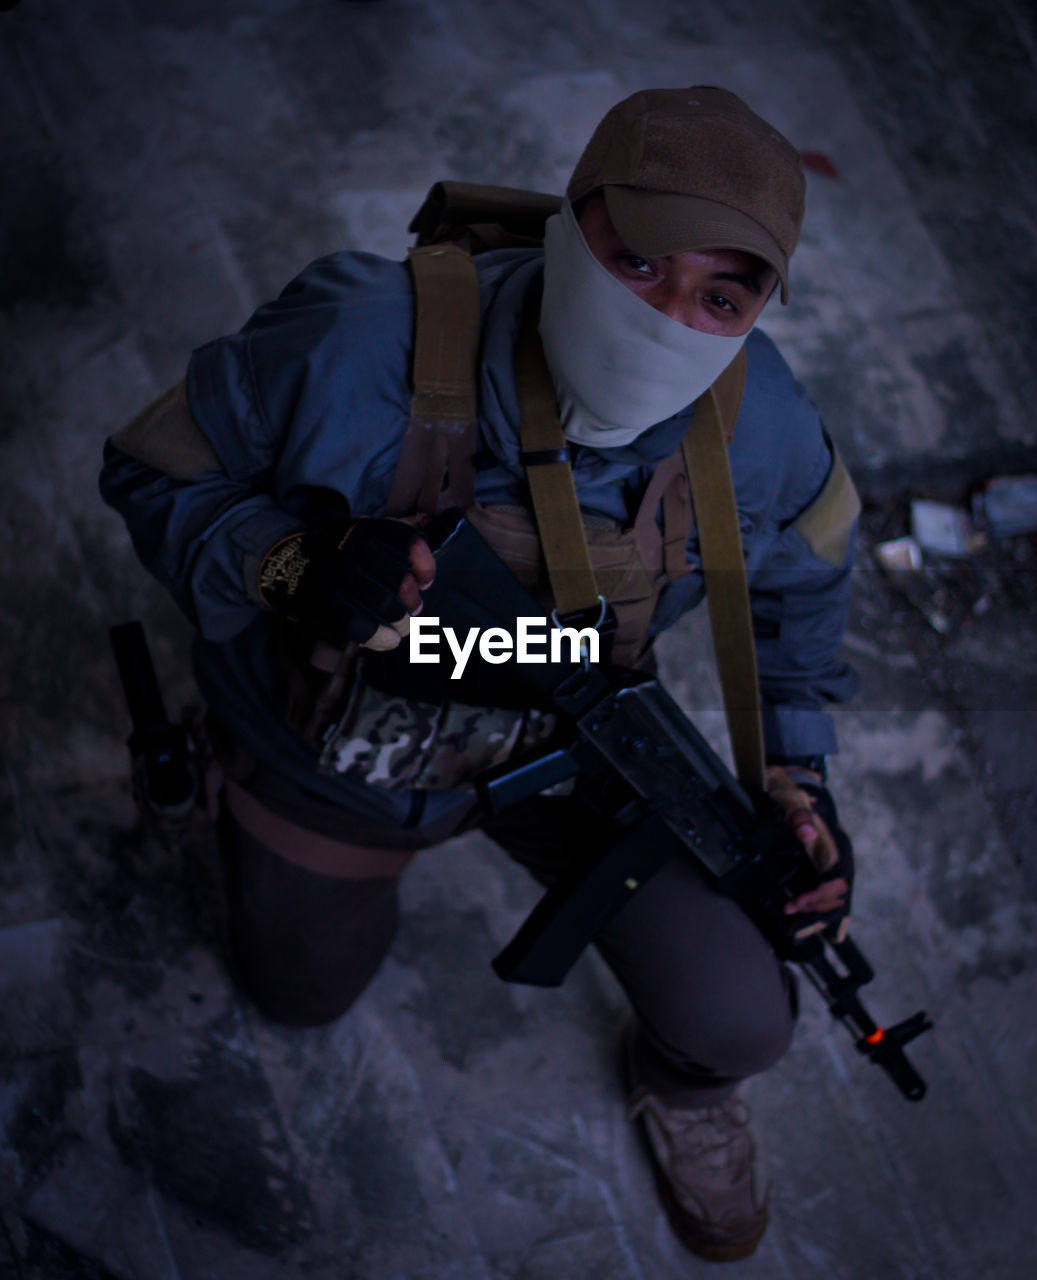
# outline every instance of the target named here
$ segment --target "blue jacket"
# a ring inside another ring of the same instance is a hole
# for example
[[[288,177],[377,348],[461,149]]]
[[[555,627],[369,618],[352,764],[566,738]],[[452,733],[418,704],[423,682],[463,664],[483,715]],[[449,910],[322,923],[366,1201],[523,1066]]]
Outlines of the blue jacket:
[[[241,331],[195,350],[186,375],[190,408],[222,467],[179,481],[112,448],[101,475],[101,494],[123,515],[142,562],[170,591],[197,628],[196,671],[203,694],[216,713],[255,755],[299,781],[369,816],[400,818],[409,810],[409,795],[316,775],[312,750],[284,725],[277,699],[279,672],[269,641],[268,619],[249,584],[265,551],[300,525],[315,487],[336,491],[354,516],[379,514],[386,499],[409,412],[413,321],[411,277],[404,263],[348,251],[313,262],[274,301],[259,308]],[[833,457],[818,413],[771,341],[756,329],[747,337],[747,383],[730,456],[750,583],[769,754],[823,754],[836,750],[834,727],[823,706],[852,695],[856,677],[837,655],[845,619],[852,551],[837,566],[819,556],[794,524],[823,488]],[[542,274],[542,253],[507,249],[477,258],[483,318],[476,499],[483,503],[525,503],[525,476],[519,460],[518,409],[512,354],[526,293]],[[629,524],[654,466],[677,448],[689,420],[690,406],[620,449],[578,451],[573,470],[581,508]],[[665,586],[651,625],[656,635],[704,598],[695,531],[688,541],[689,575]],[[429,798],[433,811],[450,806],[445,794]]]

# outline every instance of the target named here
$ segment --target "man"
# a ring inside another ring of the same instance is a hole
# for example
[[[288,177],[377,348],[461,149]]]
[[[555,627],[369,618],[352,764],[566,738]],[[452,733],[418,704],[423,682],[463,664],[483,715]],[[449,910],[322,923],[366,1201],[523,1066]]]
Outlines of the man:
[[[195,351],[185,380],[108,443],[101,491],[125,517],[139,554],[199,628],[195,666],[229,765],[221,823],[234,969],[242,988],[266,1015],[291,1025],[324,1022],[345,1011],[374,975],[394,936],[398,875],[415,851],[478,824],[546,884],[576,852],[614,840],[612,821],[583,794],[541,794],[492,820],[481,813],[470,785],[492,740],[519,746],[552,726],[502,704],[462,708],[464,751],[415,699],[376,686],[356,653],[397,646],[435,573],[435,560],[412,520],[420,505],[399,501],[411,448],[426,445],[432,424],[409,406],[415,342],[413,286],[405,265],[354,252],[315,262],[239,332]],[[697,532],[680,522],[683,468],[675,462],[696,399],[746,355],[745,390],[729,452],[750,585],[763,706],[771,793],[826,874],[819,887],[787,908],[836,918],[848,909],[850,850],[823,785],[824,758],[836,745],[824,703],[850,696],[854,676],[836,657],[846,611],[855,502],[815,410],[756,321],[774,290],[785,301],[806,186],[796,150],[730,92],[703,87],[639,92],[607,113],[577,165],[560,212],[548,221],[544,248],[492,251],[477,258],[479,327],[477,435],[425,489],[461,490],[471,520],[526,582],[547,593],[526,468],[539,462],[522,443],[524,352],[541,345],[565,438],[578,500],[590,559],[619,618],[614,661],[645,662],[652,639],[703,598]],[[697,1254],[722,1261],[749,1255],[765,1231],[766,1207],[738,1082],[778,1061],[792,1037],[796,1003],[790,976],[740,908],[715,893],[695,867],[676,859],[653,876],[595,938],[637,1013],[624,1049],[633,1115],[641,1118],[674,1229]],[[439,733],[448,748],[431,759],[417,750]],[[394,737],[401,720],[419,731]]]

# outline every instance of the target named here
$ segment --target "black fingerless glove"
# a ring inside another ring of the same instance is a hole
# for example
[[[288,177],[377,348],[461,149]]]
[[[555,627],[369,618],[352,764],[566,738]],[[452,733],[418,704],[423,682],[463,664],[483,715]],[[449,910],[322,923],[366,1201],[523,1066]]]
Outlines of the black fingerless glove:
[[[411,572],[410,550],[421,534],[409,524],[391,519],[374,518],[332,522],[315,529],[299,531],[284,538],[269,551],[260,564],[256,586],[261,600],[271,609],[315,625],[327,639],[365,643],[382,626],[400,621],[408,611],[397,596],[407,572]]]
[[[837,863],[823,872],[818,872],[819,880],[826,881],[842,877],[848,882],[844,905],[837,910],[816,917],[830,923],[837,922],[849,914],[855,870],[855,864],[851,840],[840,824],[834,800],[830,792],[823,784],[800,779],[796,784],[811,797],[815,812],[824,822],[832,836],[838,855]]]

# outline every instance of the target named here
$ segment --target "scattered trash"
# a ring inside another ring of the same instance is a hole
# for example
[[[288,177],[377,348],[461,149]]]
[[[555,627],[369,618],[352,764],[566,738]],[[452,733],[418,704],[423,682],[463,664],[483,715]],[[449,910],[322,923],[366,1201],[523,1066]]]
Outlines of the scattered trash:
[[[982,535],[977,533],[968,512],[961,508],[942,503],[923,500],[911,501],[911,527],[913,536],[923,551],[954,558],[966,558],[982,545]]]
[[[935,631],[942,635],[948,635],[953,627],[946,590],[926,568],[921,546],[914,537],[907,536],[879,543],[873,549],[873,557],[901,596],[920,611]]]
[[[987,481],[973,496],[973,510],[977,521],[985,525],[992,537],[1001,538],[1037,532],[1037,475],[1026,474],[1015,476],[999,476]]]
[[[870,531],[871,556],[895,592],[942,637],[952,637],[970,617],[977,618],[1003,608],[1037,615],[1037,537],[1017,536],[1037,533],[1037,474],[995,477],[973,491],[971,514],[964,506],[918,498],[865,515],[864,528]]]
[[[934,631],[943,636],[949,636],[956,628],[957,620],[953,618],[944,610],[934,606],[928,607],[919,603],[919,608]]]
[[[923,567],[922,551],[917,541],[912,537],[903,537],[878,544],[874,549],[874,556],[881,568],[889,572],[906,571],[920,571]]]

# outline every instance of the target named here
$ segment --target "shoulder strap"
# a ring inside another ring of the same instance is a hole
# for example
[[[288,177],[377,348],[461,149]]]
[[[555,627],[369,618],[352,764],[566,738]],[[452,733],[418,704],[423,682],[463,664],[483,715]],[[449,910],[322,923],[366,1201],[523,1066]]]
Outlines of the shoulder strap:
[[[415,331],[412,365],[412,395],[410,417],[385,508],[386,515],[432,514],[448,506],[468,507],[474,496],[474,463],[477,405],[477,366],[481,318],[478,279],[473,258],[457,246],[448,244],[409,249],[408,260],[415,288]]]
[[[692,423],[682,445],[690,482],[704,573],[716,662],[737,776],[755,800],[764,795],[764,751],[756,659],[746,573],[720,400],[715,383],[696,403]]]

